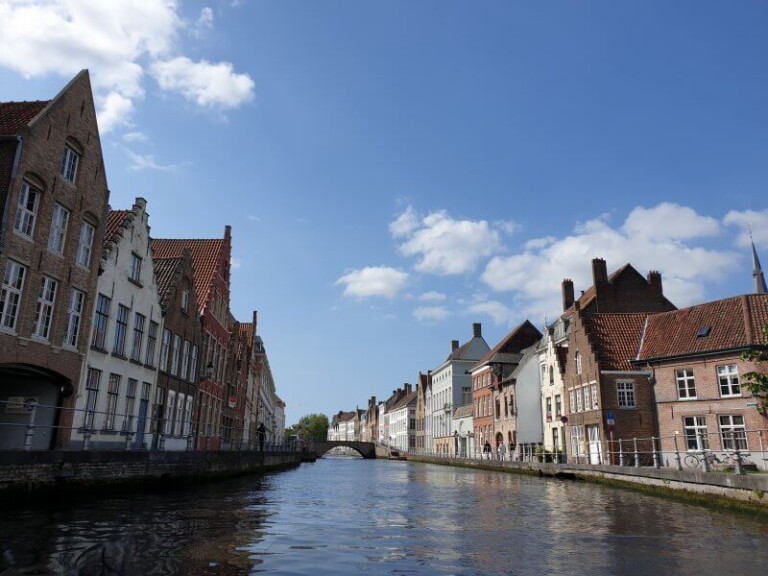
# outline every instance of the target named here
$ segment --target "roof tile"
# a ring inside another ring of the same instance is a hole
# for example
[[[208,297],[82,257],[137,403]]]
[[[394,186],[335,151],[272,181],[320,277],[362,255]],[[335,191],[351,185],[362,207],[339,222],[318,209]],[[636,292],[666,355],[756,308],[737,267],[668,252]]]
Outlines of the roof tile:
[[[33,101],[29,102],[6,102],[0,103],[0,135],[6,136],[11,135],[16,135],[36,116],[48,105],[50,101]]]
[[[630,361],[637,356],[648,313],[599,313],[583,318],[586,329],[589,335],[593,350],[600,363],[600,368],[604,370],[633,370]]]

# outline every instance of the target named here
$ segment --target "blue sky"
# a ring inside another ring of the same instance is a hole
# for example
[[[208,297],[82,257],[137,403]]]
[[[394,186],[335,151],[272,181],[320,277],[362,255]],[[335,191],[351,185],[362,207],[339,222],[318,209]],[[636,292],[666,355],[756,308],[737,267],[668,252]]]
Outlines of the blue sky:
[[[768,5],[763,2],[577,2],[338,1],[0,0],[0,100],[50,99],[81,67],[92,70],[113,208],[128,208],[136,196],[146,197],[154,237],[217,237],[232,224],[234,248],[232,311],[245,322],[256,308],[280,396],[286,401],[289,425],[305,414],[363,407],[372,394],[379,399],[445,360],[452,339],[467,340],[478,321],[490,346],[526,317],[539,326],[559,313],[561,279],[573,278],[577,291],[590,285],[590,259],[604,256],[611,271],[629,261],[642,273],[661,270],[666,293],[679,307],[751,291],[747,226],[751,224],[758,251],[768,267]]]

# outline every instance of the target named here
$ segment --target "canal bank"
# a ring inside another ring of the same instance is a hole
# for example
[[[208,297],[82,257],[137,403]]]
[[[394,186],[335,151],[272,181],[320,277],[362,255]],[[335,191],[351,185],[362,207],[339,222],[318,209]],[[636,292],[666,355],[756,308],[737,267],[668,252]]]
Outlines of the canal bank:
[[[559,478],[583,480],[613,485],[621,485],[651,493],[676,496],[699,503],[712,504],[717,500],[726,505],[757,507],[768,511],[768,474],[759,473],[738,475],[733,473],[680,470],[669,468],[627,467],[603,465],[561,464],[530,462],[508,462],[504,461],[408,455],[410,461],[531,475]]]
[[[299,452],[267,452],[245,451],[222,452],[202,451],[168,452],[160,451],[9,451],[0,453],[0,496],[54,489],[76,490],[130,484],[143,486],[150,484],[170,486],[186,482],[197,482],[217,478],[285,469],[299,465],[306,455]]]

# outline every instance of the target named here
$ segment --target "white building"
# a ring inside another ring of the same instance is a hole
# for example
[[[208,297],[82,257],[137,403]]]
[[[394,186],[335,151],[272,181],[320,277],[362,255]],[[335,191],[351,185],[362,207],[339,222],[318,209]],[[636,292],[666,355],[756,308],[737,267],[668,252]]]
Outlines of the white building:
[[[517,406],[517,416],[516,420],[517,430],[517,439],[516,454],[512,455],[513,459],[529,461],[533,459],[536,452],[543,444],[543,427],[541,415],[541,389],[539,357],[536,346],[532,346],[523,351],[523,357],[511,376],[513,383]]]
[[[469,404],[457,407],[454,411],[452,421],[452,432],[454,440],[454,455],[465,458],[474,458],[476,454],[473,439],[473,410],[474,406],[471,401]]]
[[[567,442],[565,436],[566,425],[565,414],[565,403],[563,377],[565,360],[568,346],[569,320],[561,318],[548,327],[538,350],[538,356],[541,385],[541,399],[544,449],[550,452],[560,460],[565,460]]]
[[[416,409],[417,399],[416,392],[412,390],[411,384],[405,384],[404,393],[389,411],[389,434],[392,440],[391,447],[396,449],[402,452],[406,452],[415,448],[416,418]]]
[[[77,409],[71,443],[80,446],[87,441],[94,448],[147,448],[153,445],[150,429],[150,404],[155,396],[157,367],[160,360],[159,348],[163,322],[151,253],[146,200],[138,197],[131,210],[110,211],[100,261],[101,274],[98,279],[93,324],[82,377],[75,403]],[[181,370],[183,361],[181,347],[170,343],[165,358]],[[188,434],[191,429],[191,413],[192,399],[189,400],[190,411],[184,410],[181,426]]]
[[[472,402],[470,369],[491,350],[483,338],[480,323],[473,323],[473,339],[460,346],[457,340],[452,341],[452,349],[447,359],[432,372],[432,382],[431,405],[425,408],[431,412],[425,414],[425,418],[430,419],[429,429],[432,441],[432,451],[442,454],[450,454],[454,452],[452,425],[452,414],[456,407],[465,405]]]

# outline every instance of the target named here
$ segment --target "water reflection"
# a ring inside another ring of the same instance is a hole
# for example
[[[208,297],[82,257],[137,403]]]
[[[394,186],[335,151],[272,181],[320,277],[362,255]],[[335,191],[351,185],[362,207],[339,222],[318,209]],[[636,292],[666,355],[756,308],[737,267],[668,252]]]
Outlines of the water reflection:
[[[750,573],[767,561],[768,524],[747,517],[717,513],[639,494],[599,486],[479,471],[395,462],[340,459],[325,459],[289,472],[256,478],[252,477],[152,495],[85,499],[46,509],[13,511],[0,517],[0,574],[147,575],[346,574],[496,575],[501,574],[592,574],[596,575]]]

